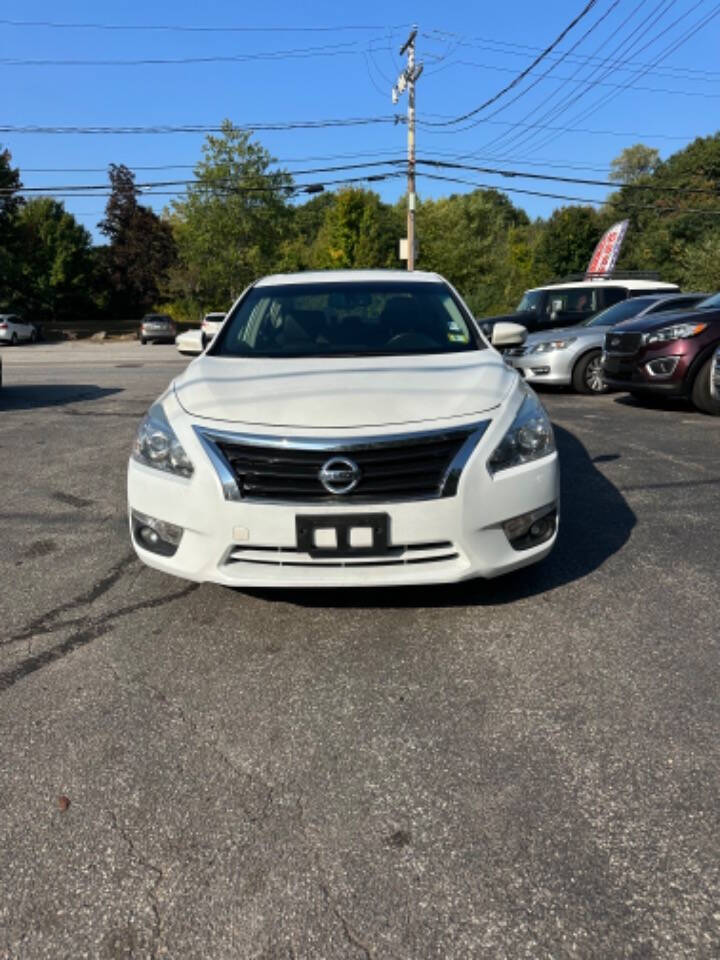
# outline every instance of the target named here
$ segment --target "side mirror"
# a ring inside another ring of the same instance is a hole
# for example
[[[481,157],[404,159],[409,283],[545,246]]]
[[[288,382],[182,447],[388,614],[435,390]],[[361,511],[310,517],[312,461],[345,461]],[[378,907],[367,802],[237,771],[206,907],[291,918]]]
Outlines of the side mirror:
[[[495,324],[492,331],[491,344],[496,347],[503,347],[518,346],[524,343],[527,337],[528,333],[527,329],[522,325],[510,322],[501,321]]]

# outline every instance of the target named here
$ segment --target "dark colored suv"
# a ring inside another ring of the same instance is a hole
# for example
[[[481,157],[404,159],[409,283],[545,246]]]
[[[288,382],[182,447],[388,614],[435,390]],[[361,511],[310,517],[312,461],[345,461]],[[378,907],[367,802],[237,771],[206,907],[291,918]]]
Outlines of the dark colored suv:
[[[694,309],[625,321],[608,332],[605,338],[603,358],[603,373],[606,383],[613,389],[627,391],[634,395],[658,395],[686,397],[702,412],[719,414],[720,410],[710,394],[712,357],[720,342],[720,293],[706,299]]]

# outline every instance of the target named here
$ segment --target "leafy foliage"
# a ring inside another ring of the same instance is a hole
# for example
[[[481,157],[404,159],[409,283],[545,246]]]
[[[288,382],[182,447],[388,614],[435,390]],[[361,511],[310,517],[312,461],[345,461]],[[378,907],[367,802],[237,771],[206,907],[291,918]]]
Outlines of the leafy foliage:
[[[188,187],[185,198],[174,203],[171,221],[179,255],[179,264],[172,272],[170,286],[172,293],[186,303],[204,307],[226,308],[250,282],[275,268],[290,215],[286,195],[292,181],[285,172],[268,170],[274,160],[266,149],[251,140],[250,133],[234,128],[229,121],[224,121],[220,136],[209,135],[203,150],[203,158],[195,169],[196,182]]]
[[[112,191],[107,203],[105,217],[98,226],[110,241],[109,246],[103,249],[100,260],[107,287],[107,309],[114,316],[132,317],[141,315],[154,304],[167,281],[168,272],[176,257],[175,243],[170,225],[158,217],[150,208],[140,205],[132,171],[123,165],[110,164],[109,175]]]
[[[19,243],[19,285],[23,293],[23,313],[31,319],[60,319],[74,315],[86,315],[93,312],[92,296],[94,265],[90,234],[63,208],[62,204],[49,198],[37,198],[29,201],[20,208],[17,220]]]

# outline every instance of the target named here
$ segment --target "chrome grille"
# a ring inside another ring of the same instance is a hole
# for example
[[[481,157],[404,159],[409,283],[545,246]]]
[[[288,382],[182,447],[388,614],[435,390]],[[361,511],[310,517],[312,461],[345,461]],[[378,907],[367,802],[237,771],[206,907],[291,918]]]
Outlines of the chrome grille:
[[[209,453],[222,482],[226,498],[297,503],[357,503],[398,501],[453,496],[456,492],[462,467],[487,427],[489,420],[463,428],[371,438],[356,441],[300,439],[285,442],[282,438],[238,435],[195,428]],[[342,494],[330,494],[320,480],[320,470],[334,457],[350,458],[359,470],[359,480],[352,490]]]

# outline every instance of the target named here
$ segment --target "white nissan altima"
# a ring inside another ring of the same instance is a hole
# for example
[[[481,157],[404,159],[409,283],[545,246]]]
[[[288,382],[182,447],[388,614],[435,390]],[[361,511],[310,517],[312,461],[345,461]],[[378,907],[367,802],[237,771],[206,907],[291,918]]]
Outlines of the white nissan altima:
[[[551,423],[534,393],[488,343],[458,293],[438,274],[394,271],[337,271],[265,277],[243,292],[211,346],[168,386],[140,423],[128,469],[130,533],[136,552],[146,564],[184,578],[236,586],[288,587],[367,586],[444,582],[499,575],[543,559],[554,546],[558,523],[558,461]],[[505,346],[522,342],[526,331],[513,324],[497,324],[493,343]]]

